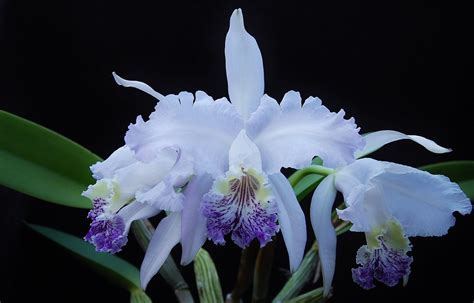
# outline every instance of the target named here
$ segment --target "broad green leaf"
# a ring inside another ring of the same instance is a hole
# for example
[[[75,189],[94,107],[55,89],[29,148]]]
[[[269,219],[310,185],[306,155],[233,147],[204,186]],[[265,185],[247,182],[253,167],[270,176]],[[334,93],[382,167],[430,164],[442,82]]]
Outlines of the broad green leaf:
[[[440,174],[449,177],[451,181],[458,183],[461,188],[471,200],[474,200],[474,161],[449,161],[423,166],[419,168],[434,174]]]
[[[33,224],[27,224],[30,228],[69,251],[89,265],[95,270],[103,275],[111,281],[138,295],[138,290],[140,290],[139,271],[136,267],[116,256],[105,253],[96,252],[93,246],[81,239],[72,235],[50,228]],[[54,258],[48,261],[54,262]]]
[[[43,200],[68,206],[82,208],[91,208],[91,202],[80,195],[86,189],[87,185],[94,183],[89,170],[89,166],[101,160],[98,156],[70,140],[50,130],[28,120],[0,110],[0,184],[21,192]]]
[[[222,291],[219,279],[214,263],[211,258],[208,252],[201,248],[198,252],[194,260],[194,268],[199,297],[201,303],[213,303],[224,302]]]

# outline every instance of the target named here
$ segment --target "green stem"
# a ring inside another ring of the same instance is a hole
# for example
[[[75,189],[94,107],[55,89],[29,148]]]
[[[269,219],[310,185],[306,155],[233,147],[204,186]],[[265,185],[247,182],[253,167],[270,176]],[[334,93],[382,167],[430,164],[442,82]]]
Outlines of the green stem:
[[[267,243],[262,249],[261,247],[256,260],[253,282],[253,288],[252,303],[257,303],[266,302],[267,297],[270,278],[274,256],[276,237],[271,242]]]
[[[301,264],[297,271],[294,272],[290,278],[285,284],[281,290],[273,300],[272,303],[286,302],[291,299],[298,295],[302,288],[311,280],[313,273],[318,265],[319,261],[318,254],[318,249],[317,242],[315,242],[310,249],[305,255]],[[352,225],[348,221],[343,221],[335,227],[336,235],[338,236],[344,233],[349,230]],[[303,295],[300,299],[304,299],[308,297]]]
[[[273,303],[286,302],[290,299],[298,295],[304,286],[312,279],[313,275],[318,263],[318,249],[316,241],[305,255],[300,266],[297,271],[295,271],[287,282],[277,295],[272,301]]]
[[[323,288],[321,287],[308,292],[299,296],[288,301],[286,302],[291,303],[309,303],[324,302],[327,298],[323,298]]]
[[[333,173],[334,173],[334,169],[329,168],[319,165],[311,165],[302,169],[298,170],[291,175],[288,179],[293,188],[294,187],[295,187],[298,182],[305,176],[311,174],[316,174],[320,175],[327,176]]]
[[[258,251],[259,251],[259,245],[258,241],[253,241],[248,248],[242,250],[239,269],[235,285],[231,293],[227,295],[226,303],[238,303],[242,302],[241,298],[250,286],[253,278],[253,272]]]
[[[177,298],[179,303],[193,303],[194,301],[189,289],[188,285],[185,281],[172,257],[168,255],[168,257],[160,269],[159,273],[167,283],[170,286],[174,289],[175,294]],[[139,244],[145,252],[147,248],[155,229],[149,220],[140,220],[132,222],[132,231]]]

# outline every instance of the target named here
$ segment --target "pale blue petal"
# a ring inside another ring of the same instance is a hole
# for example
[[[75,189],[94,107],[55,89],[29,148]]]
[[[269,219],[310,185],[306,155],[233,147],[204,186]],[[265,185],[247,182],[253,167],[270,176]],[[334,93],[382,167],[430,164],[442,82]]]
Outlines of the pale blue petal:
[[[356,158],[360,158],[365,156],[377,150],[385,145],[396,141],[403,140],[411,140],[421,145],[429,151],[435,153],[446,153],[452,151],[451,149],[445,148],[439,145],[433,141],[423,137],[415,135],[407,135],[400,132],[389,130],[382,130],[365,135],[364,137],[366,144],[362,151],[356,151]]]
[[[313,98],[308,98],[303,106],[300,105],[301,99],[298,93],[291,91],[285,95],[281,106],[273,99],[266,95],[262,98],[261,105],[252,115],[247,124],[247,134],[259,148],[262,156],[263,170],[270,174],[279,172],[282,167],[300,168],[310,165],[314,156],[318,156],[323,159],[325,166],[332,167],[337,167],[348,164],[354,161],[354,154],[356,150],[362,148],[364,144],[362,137],[358,134],[359,130],[352,119],[344,120],[344,112],[332,113],[326,107],[322,106],[319,99]]]
[[[236,138],[232,144],[229,153],[229,168],[237,168],[240,170],[242,167],[247,168],[253,168],[258,171],[262,171],[261,155],[258,148],[248,137],[245,130],[241,130],[241,131]]]
[[[142,91],[154,97],[160,101],[164,99],[164,96],[154,90],[148,85],[142,82],[136,81],[132,81],[124,79],[119,76],[114,72],[112,73],[114,78],[114,79],[118,85],[126,87],[132,87]]]
[[[458,212],[464,215],[470,213],[472,209],[471,201],[462,191],[457,184],[452,182],[446,176],[436,175],[410,167],[393,163],[378,161],[367,158],[358,160],[353,164],[339,170],[336,175],[335,185],[344,194],[348,207],[340,213],[343,218],[350,219],[353,223],[374,221],[373,216],[381,216],[382,212],[369,210],[382,209],[399,221],[407,236],[441,236],[447,233],[448,229],[456,223],[452,212]],[[351,198],[353,191],[361,188],[365,185],[367,189],[376,188],[372,191],[367,190],[362,194],[358,194],[356,198]]]
[[[162,211],[156,207],[136,201],[125,206],[119,211],[117,215],[121,217],[125,225],[125,232],[128,233],[132,222],[136,220],[148,219],[149,218],[157,215]]]
[[[141,286],[144,290],[151,279],[159,270],[175,245],[179,243],[181,235],[181,213],[175,212],[169,215],[160,222],[157,227],[146,251],[145,256],[140,269],[140,276]]]
[[[311,203],[310,214],[312,226],[318,243],[319,253],[322,269],[324,288],[324,296],[328,296],[330,292],[335,269],[336,257],[336,249],[337,239],[334,227],[333,228],[331,217],[332,209],[336,195],[336,189],[334,186],[334,175],[329,175],[323,180],[314,192]]]
[[[228,89],[231,102],[236,106],[237,110],[245,120],[255,111],[259,104],[264,91],[264,75],[262,57],[256,41],[245,29],[244,25],[243,16],[241,9],[237,9],[233,13],[230,20],[230,25],[225,42],[226,71],[227,73]]]
[[[206,101],[207,97],[198,96],[201,101],[197,101],[191,106],[185,102],[176,102],[166,99],[158,103],[156,110],[146,123],[140,116],[135,124],[130,126],[125,138],[126,143],[135,152],[138,159],[148,162],[155,158],[159,151],[167,147],[179,147],[184,155],[192,155],[195,161],[195,169],[198,174],[209,172],[214,175],[222,175],[228,168],[228,153],[231,145],[237,135],[243,127],[243,122],[233,105],[224,100],[218,101]]]
[[[305,247],[307,238],[306,231],[305,216],[292,188],[284,174],[278,173],[269,176],[269,178],[278,208],[278,219],[289,257],[290,269],[293,273],[298,268],[304,255]]]
[[[214,179],[209,175],[201,175],[193,178],[188,184],[184,192],[185,197],[183,202],[184,206],[182,213],[182,235],[181,240],[182,250],[181,265],[187,265],[193,260],[198,251],[206,241],[207,236],[206,219],[201,212],[200,208],[203,195],[210,191]]]

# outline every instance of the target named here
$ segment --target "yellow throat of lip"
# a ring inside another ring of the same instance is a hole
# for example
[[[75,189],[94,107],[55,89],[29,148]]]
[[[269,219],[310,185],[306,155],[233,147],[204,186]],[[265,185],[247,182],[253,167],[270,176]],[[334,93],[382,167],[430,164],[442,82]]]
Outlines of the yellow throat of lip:
[[[371,249],[377,249],[381,247],[380,238],[383,237],[385,243],[389,245],[394,249],[398,250],[409,251],[410,249],[410,244],[409,240],[405,235],[403,228],[397,220],[393,219],[387,222],[383,226],[379,226],[372,229],[372,231],[366,234],[367,245]]]
[[[130,201],[127,199],[123,199],[120,189],[120,184],[113,180],[101,179],[103,180],[99,180],[86,191],[85,196],[92,200],[100,198],[105,200],[109,202],[109,210],[113,212],[117,211],[123,206]]]
[[[255,197],[261,204],[266,203],[270,200],[271,196],[271,191],[267,184],[266,178],[264,174],[252,168],[248,168],[244,169],[242,168],[240,173],[236,173],[229,171],[224,178],[217,180],[214,186],[216,192],[224,196],[231,194],[231,184],[233,180],[240,180],[244,177],[252,177],[256,184]]]

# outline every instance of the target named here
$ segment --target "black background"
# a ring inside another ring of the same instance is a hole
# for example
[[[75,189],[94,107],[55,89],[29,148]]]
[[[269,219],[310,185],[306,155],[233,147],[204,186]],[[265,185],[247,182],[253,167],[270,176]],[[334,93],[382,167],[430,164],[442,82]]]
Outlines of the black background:
[[[376,158],[415,166],[454,159],[471,159],[472,124],[470,107],[472,96],[472,20],[467,6],[452,2],[448,5],[433,1],[382,2],[378,1],[319,1],[275,3],[271,1],[191,1],[187,3],[167,1],[0,1],[0,107],[57,131],[104,157],[123,144],[123,137],[128,125],[140,114],[146,115],[152,111],[156,101],[142,92],[116,86],[110,72],[115,71],[126,78],[144,81],[163,94],[202,89],[216,98],[227,95],[223,49],[228,20],[233,9],[243,7],[247,30],[257,39],[264,59],[266,92],[279,100],[290,89],[299,90],[303,96],[318,95],[333,112],[343,107],[349,116],[354,116],[363,133],[387,128],[425,136],[455,150],[449,155],[433,155],[410,142],[395,143],[374,154]],[[41,202],[2,187],[0,191],[1,202],[1,265],[0,302],[128,302],[127,292],[110,284],[75,259],[22,226],[22,220],[50,226],[83,236],[87,229],[86,212]],[[352,283],[350,268],[354,266],[356,249],[365,242],[361,234],[346,234],[339,239],[333,302],[395,302],[416,298],[429,302],[449,299],[454,302],[471,302],[474,298],[472,287],[472,217],[459,217],[458,222],[444,238],[414,238],[412,275],[408,286],[391,288],[381,286],[367,292]],[[234,244],[216,247],[207,243],[206,247],[214,257],[225,293],[231,290],[237,269],[239,250]],[[275,263],[271,293],[275,294],[284,281],[284,270],[288,265],[283,242],[279,238],[278,255]],[[149,285],[149,296],[160,302],[174,302],[173,293],[158,276]],[[143,253],[132,240],[120,255],[135,264],[140,265]],[[182,268],[190,285],[195,290],[192,265]],[[179,247],[172,254],[179,256]]]

